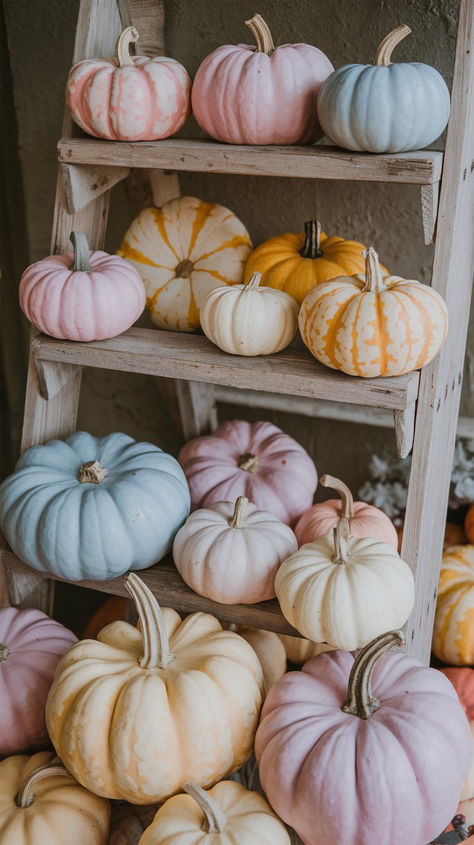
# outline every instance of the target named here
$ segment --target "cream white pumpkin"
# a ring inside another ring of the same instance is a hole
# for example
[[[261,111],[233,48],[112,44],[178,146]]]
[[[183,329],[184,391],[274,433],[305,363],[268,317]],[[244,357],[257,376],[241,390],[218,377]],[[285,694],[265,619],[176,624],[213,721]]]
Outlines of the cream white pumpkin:
[[[233,781],[222,781],[206,792],[192,782],[184,786],[188,795],[178,795],[171,798],[160,808],[151,825],[142,835],[139,845],[290,845],[290,839],[284,825],[273,812],[269,804],[260,794],[248,790],[240,784]]]
[[[249,235],[243,224],[229,209],[217,204],[207,203],[192,197],[180,197],[167,202],[160,208],[147,208],[140,212],[125,234],[118,254],[130,261],[140,274],[144,282],[152,321],[160,328],[181,331],[194,331],[200,328],[199,311],[206,295],[215,288],[242,282],[245,263],[252,246]]]
[[[415,280],[407,280],[397,276],[384,276],[375,251],[372,247],[366,252],[366,275],[358,274],[351,277],[342,276],[320,284],[307,294],[301,306],[299,324],[302,339],[313,355],[325,365],[353,376],[371,377],[400,375],[417,369],[431,361],[439,351],[446,336],[448,325],[448,313],[443,299],[434,289]]]
[[[389,544],[368,538],[350,537],[347,520],[341,518],[333,533],[303,546],[282,564],[275,578],[275,589],[284,616],[303,636],[317,643],[328,643],[336,648],[349,651],[362,647],[382,633],[402,626],[410,614],[414,600],[414,579],[409,567]]]
[[[201,613],[190,614],[182,623],[178,614],[171,609],[161,610],[152,593],[134,572],[125,581],[138,610],[140,630],[124,622],[113,622],[99,633],[98,641],[88,640],[77,643],[60,662],[47,702],[46,719],[51,740],[64,763],[78,781],[98,795],[144,804],[161,801],[178,791],[190,780],[208,786],[241,766],[251,754],[263,692],[263,677],[259,660],[250,645],[236,633],[225,631],[212,615]]]
[[[197,592],[215,601],[227,604],[247,603],[251,604],[275,597],[274,580],[280,564],[297,549],[297,542],[292,530],[277,518],[269,513],[260,510],[245,497],[239,497],[235,502],[219,502],[208,508],[199,509],[191,514],[176,535],[173,546],[173,556],[177,568],[186,583]]]
[[[301,637],[279,634],[279,638],[285,650],[288,661],[297,665],[302,665],[315,656],[326,651],[330,651],[333,647],[325,643],[316,643],[310,640]]]
[[[200,311],[201,325],[205,335],[222,350],[231,354],[247,356],[269,355],[285,349],[292,341],[297,331],[299,306],[289,294],[269,287],[260,287],[262,273],[254,271],[247,284],[219,287],[207,294]]]
[[[224,623],[223,627],[235,631],[247,641],[252,647],[256,653],[262,666],[264,681],[265,695],[268,693],[271,687],[286,671],[286,651],[280,636],[274,632],[262,629],[237,625],[233,623]],[[296,637],[289,637],[286,639],[300,639]]]

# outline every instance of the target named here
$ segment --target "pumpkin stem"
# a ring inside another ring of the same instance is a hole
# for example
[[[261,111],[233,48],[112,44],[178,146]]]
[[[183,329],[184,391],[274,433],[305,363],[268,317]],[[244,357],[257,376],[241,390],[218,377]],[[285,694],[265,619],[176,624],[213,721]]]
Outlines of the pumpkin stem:
[[[333,559],[333,564],[347,564],[350,560],[348,545],[350,537],[349,523],[347,519],[342,516],[333,530],[334,545],[335,551],[335,555]]]
[[[116,56],[119,67],[130,66],[134,66],[133,60],[130,54],[130,45],[138,41],[139,35],[135,27],[129,26],[122,31],[117,41],[116,48]]]
[[[175,278],[188,278],[191,274],[194,268],[193,262],[188,259],[184,259],[176,266],[175,271]]]
[[[224,830],[227,820],[226,816],[216,802],[210,797],[209,793],[193,782],[190,782],[183,786],[184,791],[192,797],[199,806],[204,815],[204,819],[201,827],[202,831],[208,834],[220,833]]]
[[[256,271],[252,273],[252,274],[249,280],[245,286],[244,285],[243,291],[254,290],[258,288],[260,284],[262,276],[261,272]]]
[[[9,648],[4,644],[0,644],[0,663],[6,661],[9,655]]]
[[[382,270],[379,262],[378,255],[373,247],[368,248],[370,249],[364,251],[363,256],[365,259],[365,272],[366,282],[363,291],[368,292],[378,293],[382,291],[384,287]]]
[[[77,478],[80,483],[93,483],[98,484],[105,479],[108,473],[107,469],[102,467],[96,459],[83,463],[79,469]]]
[[[76,231],[72,231],[70,237],[73,246],[74,258],[72,268],[73,271],[83,271],[87,272],[91,270],[89,259],[90,251],[86,235]]]
[[[367,720],[380,706],[380,702],[372,695],[371,684],[373,673],[377,663],[383,655],[395,646],[402,646],[405,642],[404,634],[399,630],[395,630],[381,635],[373,640],[360,651],[355,659],[349,678],[347,699],[342,706],[342,711]]]
[[[242,528],[244,524],[245,520],[245,513],[248,503],[248,498],[240,496],[237,499],[235,503],[234,512],[232,517],[229,521],[230,528]]]
[[[256,52],[265,53],[269,56],[274,52],[275,48],[270,29],[260,14],[256,13],[252,19],[245,21],[246,26],[248,27],[255,39],[257,47]]]
[[[256,469],[258,465],[258,457],[251,453],[245,453],[238,458],[238,462],[237,464],[239,468],[252,474]]]
[[[299,252],[302,257],[314,260],[323,256],[323,253],[320,248],[321,224],[315,220],[312,220],[305,222],[305,240],[303,246]]]
[[[323,486],[335,489],[339,494],[342,500],[341,517],[347,520],[351,520],[354,515],[353,509],[354,503],[351,492],[345,483],[341,480],[325,473],[320,479],[320,482]]]
[[[49,762],[38,767],[31,771],[24,781],[15,799],[16,806],[22,809],[27,808],[33,804],[34,800],[34,789],[37,783],[45,778],[55,776],[65,776],[71,778],[71,775],[61,763],[59,758],[55,757]]]
[[[143,637],[144,652],[139,662],[140,667],[144,669],[152,669],[156,668],[165,669],[174,658],[169,649],[169,642],[164,617],[161,609],[153,594],[139,576],[132,572],[128,576],[124,585],[132,597],[136,607]]]
[[[395,47],[406,37],[411,33],[411,29],[406,24],[401,24],[393,30],[383,39],[378,48],[375,56],[374,65],[384,66],[386,67],[391,65],[391,54]]]

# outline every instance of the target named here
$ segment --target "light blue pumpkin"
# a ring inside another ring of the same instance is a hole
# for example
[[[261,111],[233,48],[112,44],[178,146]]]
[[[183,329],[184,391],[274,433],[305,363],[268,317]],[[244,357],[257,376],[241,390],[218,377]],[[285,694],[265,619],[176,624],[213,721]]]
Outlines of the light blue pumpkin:
[[[161,559],[170,549],[174,536],[190,512],[190,495],[186,479],[178,461],[150,443],[136,442],[126,434],[114,433],[98,439],[85,432],[77,432],[64,441],[56,440],[28,449],[18,462],[15,471],[0,486],[0,527],[14,552],[35,569],[71,580],[103,580],[116,577],[129,570],[141,570]],[[79,478],[103,478],[95,482]],[[89,462],[98,462],[88,469]]]
[[[374,65],[351,64],[340,67],[327,78],[320,89],[318,100],[318,115],[321,126],[329,139],[341,147],[351,150],[378,153],[394,153],[425,148],[441,135],[447,124],[450,111],[450,95],[445,81],[435,68],[419,62],[390,64],[391,53],[395,45],[411,31],[404,24],[388,35],[379,46]]]

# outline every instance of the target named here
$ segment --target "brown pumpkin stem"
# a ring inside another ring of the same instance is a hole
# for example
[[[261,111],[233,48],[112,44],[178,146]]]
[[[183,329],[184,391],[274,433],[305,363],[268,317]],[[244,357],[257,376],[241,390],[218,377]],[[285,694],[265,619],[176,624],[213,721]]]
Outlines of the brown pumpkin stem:
[[[116,48],[116,56],[119,67],[130,66],[134,66],[133,60],[130,54],[130,45],[138,41],[139,35],[135,27],[129,26],[122,31],[117,41]]]
[[[321,224],[315,220],[310,220],[305,223],[305,241],[299,253],[303,258],[309,258],[314,260],[323,256],[323,253],[320,248]]]
[[[89,259],[90,253],[89,245],[85,234],[76,231],[72,231],[70,237],[73,246],[74,258],[72,268],[73,271],[83,271],[87,272],[91,270]]]
[[[4,644],[0,644],[0,663],[6,661],[9,655],[9,648]]]
[[[368,719],[380,706],[380,702],[372,695],[371,684],[373,674],[376,664],[384,654],[394,647],[403,645],[405,641],[403,633],[398,630],[385,633],[371,641],[368,645],[361,649],[356,657],[349,677],[347,698],[342,707],[343,711],[363,719]]]
[[[256,271],[252,273],[252,274],[249,280],[245,286],[244,285],[243,291],[256,290],[259,286],[261,281],[262,275],[260,272]]]
[[[104,480],[108,473],[107,469],[102,467],[97,460],[91,460],[81,465],[79,469],[77,478],[80,483],[93,483],[98,484]]]
[[[334,489],[338,492],[341,498],[342,505],[341,510],[341,517],[349,521],[353,518],[354,514],[353,510],[354,502],[350,489],[347,486],[342,480],[327,474],[325,474],[319,479],[322,486]]]
[[[245,21],[246,26],[248,27],[255,39],[257,47],[257,52],[266,53],[269,57],[274,52],[275,48],[270,29],[260,14],[256,13],[250,20]]]
[[[350,562],[350,556],[348,546],[350,536],[349,523],[346,518],[342,517],[334,528],[333,532],[335,555],[333,559],[333,564],[346,564]]]
[[[237,499],[235,503],[234,512],[232,517],[229,521],[229,528],[242,528],[245,522],[245,513],[248,503],[248,498],[240,496]]]
[[[193,263],[188,259],[184,259],[176,266],[175,271],[175,278],[188,278],[191,274],[194,268]]]
[[[152,592],[136,573],[129,573],[125,583],[126,588],[132,597],[136,607],[142,632],[144,652],[139,662],[140,667],[144,669],[151,669],[156,668],[165,669],[174,658],[169,649],[169,642],[164,617],[161,609]]]
[[[379,261],[378,255],[373,247],[368,248],[370,249],[364,251],[363,256],[365,259],[365,272],[366,282],[363,291],[368,292],[379,293],[384,289],[383,276]]]
[[[411,29],[406,24],[401,24],[393,30],[383,39],[378,48],[375,56],[374,65],[383,66],[387,66],[391,65],[391,55],[395,47],[406,37],[411,33]]]
[[[258,465],[258,457],[251,453],[245,453],[238,458],[238,468],[248,472],[253,473],[256,469]]]
[[[190,782],[183,786],[184,791],[192,797],[199,806],[204,815],[204,819],[201,827],[202,831],[208,834],[220,833],[224,830],[227,820],[226,816],[216,802],[210,797],[209,793],[193,782]]]
[[[15,799],[17,807],[24,809],[32,805],[34,801],[34,789],[38,782],[48,777],[61,776],[72,777],[56,756],[49,762],[38,767],[31,771],[24,781]]]

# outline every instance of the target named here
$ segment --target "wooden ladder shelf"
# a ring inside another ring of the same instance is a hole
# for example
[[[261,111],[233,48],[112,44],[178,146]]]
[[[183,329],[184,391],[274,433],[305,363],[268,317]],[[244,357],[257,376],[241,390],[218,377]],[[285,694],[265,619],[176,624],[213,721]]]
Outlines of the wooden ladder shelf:
[[[321,179],[407,183],[420,189],[425,241],[436,240],[431,284],[447,301],[451,326],[445,345],[435,360],[421,371],[396,378],[356,379],[331,370],[317,363],[306,351],[294,348],[266,358],[250,359],[225,355],[201,336],[135,328],[109,341],[82,344],[57,340],[32,331],[22,446],[22,450],[55,437],[66,437],[75,430],[82,367],[98,367],[174,378],[185,436],[189,437],[214,428],[217,422],[213,385],[256,390],[389,409],[393,412],[398,454],[403,458],[413,451],[402,552],[416,576],[416,603],[407,627],[407,651],[428,663],[459,405],[474,261],[474,53],[472,49],[474,0],[461,0],[450,118],[445,152],[420,151],[395,155],[356,154],[331,147],[256,147],[228,145],[210,141],[175,138],[157,142],[127,143],[108,142],[84,137],[66,112],[62,138],[58,144],[59,170],[52,240],[52,253],[67,251],[72,229],[86,232],[92,250],[104,247],[111,188],[129,176],[136,191],[158,205],[179,194],[178,171],[278,176]],[[148,55],[163,53],[164,0],[81,0],[73,60],[112,54],[121,26],[135,24],[141,36],[138,46]],[[141,573],[159,600],[181,611],[208,610],[221,619],[296,635],[280,612],[276,600],[252,606],[223,606],[197,595],[185,585],[169,559]],[[5,547],[0,552],[14,602],[23,599],[47,611],[51,609],[52,582],[35,573]],[[123,578],[82,584],[111,594],[126,595]]]

